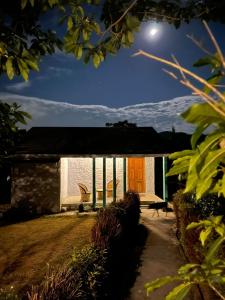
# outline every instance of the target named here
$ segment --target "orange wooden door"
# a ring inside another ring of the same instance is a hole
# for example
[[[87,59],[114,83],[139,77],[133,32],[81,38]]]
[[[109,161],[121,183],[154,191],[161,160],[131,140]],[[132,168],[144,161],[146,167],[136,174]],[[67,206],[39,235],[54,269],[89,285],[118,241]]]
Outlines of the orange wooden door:
[[[145,159],[143,158],[128,158],[128,186],[130,190],[133,190],[141,193],[145,192]]]

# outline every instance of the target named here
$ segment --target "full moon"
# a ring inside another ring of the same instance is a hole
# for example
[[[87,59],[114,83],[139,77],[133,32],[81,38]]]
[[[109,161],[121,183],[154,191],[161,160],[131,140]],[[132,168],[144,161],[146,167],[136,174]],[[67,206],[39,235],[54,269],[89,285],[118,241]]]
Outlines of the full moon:
[[[153,36],[154,38],[155,34],[156,36],[159,30],[156,28],[152,28],[149,30],[149,34],[152,38]]]
[[[143,32],[146,40],[154,42],[158,41],[161,38],[163,29],[162,26],[162,24],[155,22],[149,22],[145,27]]]

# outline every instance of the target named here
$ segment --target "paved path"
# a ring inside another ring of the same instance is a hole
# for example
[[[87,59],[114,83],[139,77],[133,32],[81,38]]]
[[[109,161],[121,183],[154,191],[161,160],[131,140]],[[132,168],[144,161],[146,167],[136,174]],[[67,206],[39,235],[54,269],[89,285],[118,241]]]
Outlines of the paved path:
[[[131,294],[128,300],[142,300],[146,299],[151,300],[163,300],[166,293],[170,290],[172,286],[166,286],[152,293],[151,296],[146,297],[146,291],[144,288],[144,284],[159,277],[169,275],[176,274],[176,270],[184,263],[186,262],[180,249],[175,234],[175,218],[173,213],[168,213],[160,212],[159,218],[156,213],[152,218],[153,211],[148,209],[142,209],[142,223],[150,230],[141,258],[142,264],[139,269],[139,274],[133,287],[131,290]]]

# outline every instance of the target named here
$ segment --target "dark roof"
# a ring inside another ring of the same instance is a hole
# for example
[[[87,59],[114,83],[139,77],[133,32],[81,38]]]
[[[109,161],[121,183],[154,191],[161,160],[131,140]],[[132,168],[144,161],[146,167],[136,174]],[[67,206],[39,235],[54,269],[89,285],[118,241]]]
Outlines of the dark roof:
[[[172,141],[158,133],[151,127],[122,128],[94,127],[32,127],[27,133],[22,143],[16,148],[16,154],[45,154],[68,155],[104,155],[145,154],[165,154],[174,151]]]

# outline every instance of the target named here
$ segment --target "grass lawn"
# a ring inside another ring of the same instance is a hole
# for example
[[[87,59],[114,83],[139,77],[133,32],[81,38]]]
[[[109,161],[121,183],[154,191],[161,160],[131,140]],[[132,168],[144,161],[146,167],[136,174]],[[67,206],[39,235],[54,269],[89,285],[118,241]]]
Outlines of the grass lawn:
[[[69,260],[73,248],[79,249],[90,242],[90,231],[95,220],[94,216],[81,215],[83,216],[54,216],[42,217],[38,219],[6,226],[0,227],[0,287],[14,286],[15,290],[20,291],[25,289],[33,284],[37,284],[42,281],[49,265],[58,268]]]

